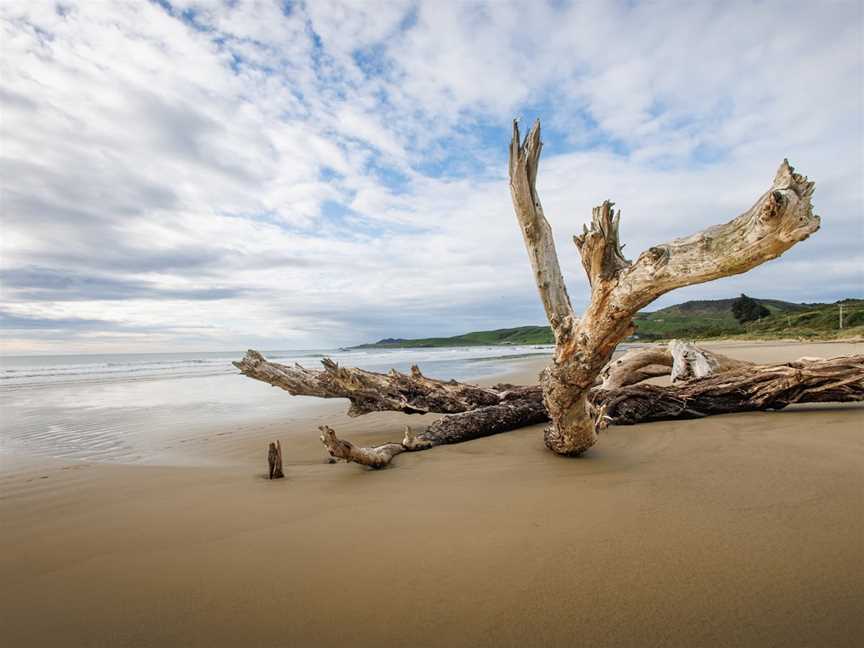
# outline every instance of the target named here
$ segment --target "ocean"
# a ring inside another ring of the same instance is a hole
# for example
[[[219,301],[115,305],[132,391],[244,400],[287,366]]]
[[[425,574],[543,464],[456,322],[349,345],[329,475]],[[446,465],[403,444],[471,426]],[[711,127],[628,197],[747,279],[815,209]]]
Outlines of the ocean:
[[[217,425],[222,428],[270,420],[290,420],[321,399],[294,396],[241,375],[231,362],[244,356],[239,352],[25,356],[0,356],[0,459],[11,453],[71,459],[125,463],[170,461],[177,458],[177,441],[185,435]],[[425,375],[435,378],[469,380],[507,372],[509,363],[529,354],[551,354],[551,346],[399,349],[303,350],[262,351],[266,358],[281,363],[317,367],[323,357],[329,357],[340,364],[381,372],[393,368],[406,372],[412,364],[418,364]]]

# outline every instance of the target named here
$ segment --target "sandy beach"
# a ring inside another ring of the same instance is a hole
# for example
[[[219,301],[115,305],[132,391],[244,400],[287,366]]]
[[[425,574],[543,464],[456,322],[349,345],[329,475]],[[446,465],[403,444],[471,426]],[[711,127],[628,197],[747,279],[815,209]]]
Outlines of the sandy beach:
[[[5,646],[857,646],[864,640],[864,410],[854,405],[791,407],[781,412],[726,415],[703,420],[613,427],[583,459],[563,459],[544,449],[540,425],[477,441],[398,456],[391,468],[376,472],[353,465],[328,465],[315,428],[325,422],[351,441],[370,443],[400,438],[402,424],[429,421],[390,412],[348,419],[345,402],[328,400],[290,421],[221,426],[180,440],[193,458],[187,466],[69,462],[8,454],[0,456],[0,628]],[[736,343],[714,344],[730,356],[762,362],[863,352],[861,344]],[[266,443],[276,437],[283,441],[287,479],[271,482],[264,478]],[[543,360],[524,359],[517,374],[492,379],[532,383]]]

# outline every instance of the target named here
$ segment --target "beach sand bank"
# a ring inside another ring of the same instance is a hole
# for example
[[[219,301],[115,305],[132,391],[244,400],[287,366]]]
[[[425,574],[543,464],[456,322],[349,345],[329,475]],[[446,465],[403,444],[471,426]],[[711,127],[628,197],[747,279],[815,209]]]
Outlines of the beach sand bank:
[[[0,631],[7,646],[574,646],[854,646],[864,641],[864,411],[853,405],[793,407],[781,412],[727,415],[701,420],[610,428],[584,459],[563,459],[544,449],[541,425],[468,443],[401,455],[388,470],[373,472],[354,465],[328,465],[315,428],[325,422],[353,442],[368,443],[399,439],[404,422],[421,425],[431,421],[388,412],[349,420],[345,401],[325,402],[291,423],[217,428],[181,440],[202,465],[170,466],[71,463],[16,456],[0,456]],[[761,362],[862,352],[862,344],[733,343],[716,345],[729,355]],[[283,440],[286,480],[265,480],[265,444],[275,437]],[[506,381],[531,383],[543,362],[531,358]]]

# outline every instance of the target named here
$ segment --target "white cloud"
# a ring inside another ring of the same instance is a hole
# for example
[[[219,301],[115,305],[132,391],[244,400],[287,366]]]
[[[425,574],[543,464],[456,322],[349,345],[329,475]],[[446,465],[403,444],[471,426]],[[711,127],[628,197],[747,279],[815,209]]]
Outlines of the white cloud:
[[[465,330],[543,321],[510,202],[504,171],[510,116],[543,117],[547,144],[538,183],[576,304],[584,303],[586,287],[570,237],[603,198],[613,198],[623,210],[623,232],[631,257],[651,244],[733,217],[763,192],[784,155],[817,181],[816,203],[824,229],[780,259],[745,275],[669,295],[661,304],[696,296],[720,297],[741,292],[809,301],[861,294],[862,190],[861,4],[643,3],[514,4],[317,2],[284,7],[276,2],[173,1],[171,11],[157,3],[21,2],[0,6],[2,254],[2,309],[9,317],[3,348],[12,351],[328,346],[392,335],[450,334]]]

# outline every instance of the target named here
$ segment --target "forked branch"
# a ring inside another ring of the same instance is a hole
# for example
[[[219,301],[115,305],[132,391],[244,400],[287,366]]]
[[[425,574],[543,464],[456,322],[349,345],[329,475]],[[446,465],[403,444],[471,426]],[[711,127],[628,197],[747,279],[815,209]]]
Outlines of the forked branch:
[[[671,290],[745,272],[769,260],[776,258],[795,244],[806,239],[820,228],[820,218],[813,213],[811,201],[816,184],[795,171],[784,158],[777,172],[771,187],[746,211],[728,223],[711,227],[693,235],[655,246],[642,254],[632,266],[622,273],[619,300],[629,308],[638,310],[663,294]]]

